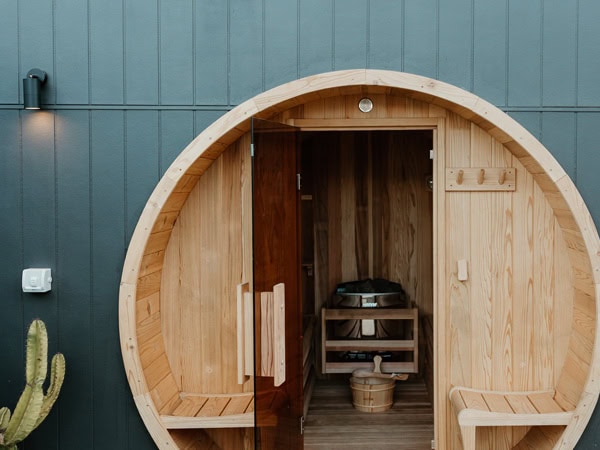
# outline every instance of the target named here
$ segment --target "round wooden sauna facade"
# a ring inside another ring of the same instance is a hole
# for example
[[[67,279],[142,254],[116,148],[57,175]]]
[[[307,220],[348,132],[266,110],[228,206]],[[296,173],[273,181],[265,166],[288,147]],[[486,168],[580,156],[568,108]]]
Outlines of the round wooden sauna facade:
[[[258,434],[263,449],[302,448],[302,438],[286,436],[289,423],[303,415],[302,399],[308,357],[320,374],[326,371],[321,342],[321,307],[337,283],[352,278],[385,277],[401,281],[419,312],[421,373],[429,381],[434,407],[436,449],[569,449],[575,447],[595,407],[599,391],[597,335],[600,279],[600,244],[595,226],[574,184],[552,156],[531,134],[500,110],[472,94],[438,81],[403,73],[373,70],[349,70],[306,77],[267,91],[231,110],[195,138],[169,168],[146,204],[132,238],[125,261],[120,292],[119,323],[124,364],[135,403],[158,448],[252,449]],[[298,212],[310,199],[312,264],[304,264]],[[311,310],[300,301],[305,268],[314,278]],[[299,166],[311,168],[298,195],[296,173]],[[255,339],[253,319],[261,322]]]

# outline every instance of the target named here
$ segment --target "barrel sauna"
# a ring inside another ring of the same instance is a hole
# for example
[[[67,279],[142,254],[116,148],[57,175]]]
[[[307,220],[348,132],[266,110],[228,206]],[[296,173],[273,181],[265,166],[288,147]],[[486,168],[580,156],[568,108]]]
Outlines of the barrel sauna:
[[[271,89],[236,107],[206,129],[185,148],[160,181],[144,208],[127,251],[120,288],[119,321],[123,360],[133,397],[144,423],[159,449],[198,448],[251,449],[260,429],[284,425],[285,417],[254,417],[262,399],[254,369],[265,362],[253,359],[252,313],[256,313],[255,292],[270,291],[271,281],[256,287],[256,239],[267,253],[277,246],[279,223],[273,221],[257,239],[256,209],[285,211],[273,197],[265,207],[252,190],[252,118],[265,120],[306,137],[303,143],[338,142],[339,186],[343,186],[345,173],[356,173],[356,166],[375,167],[349,198],[329,192],[327,201],[314,208],[314,215],[329,214],[328,238],[315,233],[315,249],[329,248],[327,275],[320,264],[314,265],[316,280],[314,312],[318,317],[333,269],[344,271],[357,262],[331,252],[333,235],[353,240],[358,226],[381,230],[354,257],[376,267],[379,260],[388,274],[402,276],[399,239],[379,248],[377,242],[409,223],[413,241],[428,254],[407,271],[409,292],[420,274],[429,278],[429,288],[413,287],[417,306],[434,331],[422,334],[432,350],[430,365],[436,448],[519,449],[573,449],[594,411],[599,391],[597,335],[600,273],[600,243],[591,216],[570,178],[545,148],[519,124],[483,99],[443,82],[405,73],[374,70],[348,70],[311,76]],[[428,166],[433,181],[431,191],[411,190],[401,208],[385,207],[385,224],[373,224],[383,197],[390,205],[399,198],[394,175],[375,200],[384,173],[415,141],[432,148],[432,158],[402,165],[407,181],[412,169],[423,181]],[[430,201],[429,238],[417,238],[420,219],[406,219],[421,203]],[[364,222],[354,206],[349,214],[331,212],[337,198],[348,198],[352,206],[364,201]],[[276,151],[267,155],[261,165],[276,159],[267,184],[289,168]],[[294,320],[294,305],[286,302],[282,326],[309,335]],[[278,252],[280,260],[296,270],[301,263],[298,253]],[[367,144],[349,160],[342,151],[348,140]],[[284,369],[285,383],[302,377],[302,364]],[[374,106],[367,113],[358,108],[359,102],[367,97]],[[280,138],[278,149],[294,145],[294,139]],[[286,347],[287,356],[303,354],[302,348]],[[285,297],[300,289],[285,283]],[[329,155],[327,145],[315,154]],[[401,148],[386,153],[386,146]]]

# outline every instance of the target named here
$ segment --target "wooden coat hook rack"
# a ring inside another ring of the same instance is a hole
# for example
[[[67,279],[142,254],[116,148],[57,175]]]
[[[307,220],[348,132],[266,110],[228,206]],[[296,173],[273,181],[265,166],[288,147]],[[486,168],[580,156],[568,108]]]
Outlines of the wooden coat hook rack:
[[[479,167],[475,168],[450,168],[446,169],[446,191],[514,191],[516,188],[516,169],[513,167],[489,167],[483,168]]]

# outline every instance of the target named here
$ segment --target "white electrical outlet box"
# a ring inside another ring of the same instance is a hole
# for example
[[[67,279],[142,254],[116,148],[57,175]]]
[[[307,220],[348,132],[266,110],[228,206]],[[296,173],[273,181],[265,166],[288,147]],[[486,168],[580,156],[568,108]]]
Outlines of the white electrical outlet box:
[[[28,269],[24,269],[22,275],[22,288],[23,292],[38,293],[43,293],[51,290],[51,283],[52,281],[50,268],[30,268]]]

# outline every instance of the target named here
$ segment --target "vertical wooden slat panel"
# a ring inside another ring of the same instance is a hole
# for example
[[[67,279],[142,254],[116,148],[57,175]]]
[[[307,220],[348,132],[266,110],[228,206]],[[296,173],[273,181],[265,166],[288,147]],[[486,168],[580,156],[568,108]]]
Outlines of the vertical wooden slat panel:
[[[194,103],[193,40],[192,30],[193,26],[193,1],[166,2],[160,1],[160,28],[159,32],[160,40],[159,52],[160,56],[159,68],[160,80],[160,104],[169,105],[190,105]]]
[[[89,48],[90,70],[90,103],[95,104],[119,104],[124,102],[124,93],[123,72],[124,68],[123,57],[124,48],[123,31],[123,11],[124,7],[123,0],[108,0],[101,2],[90,1],[89,17]]]
[[[471,241],[465,236],[471,236],[471,207],[470,194],[446,193],[446,239],[445,246],[447,274],[446,296],[448,304],[448,332],[450,336],[443,351],[448,354],[448,367],[439,367],[435,370],[441,370],[448,374],[447,385],[439,388],[448,391],[451,384],[458,385],[473,386],[472,371],[473,364],[472,349],[473,331],[470,317],[473,301],[471,292],[475,287],[471,288],[473,277],[477,269],[476,262],[471,256]],[[469,167],[472,148],[470,126],[469,122],[453,114],[449,114],[446,127],[446,167]],[[454,414],[448,414],[443,429],[447,431],[450,448],[459,448],[459,430]],[[460,258],[467,260],[470,282],[460,282],[457,277],[457,262]],[[436,179],[437,183],[443,182]]]
[[[56,3],[55,12],[55,60],[56,70],[55,77],[52,81],[56,86],[56,102],[62,104],[89,104],[89,74],[88,65],[89,57],[88,34],[88,3],[77,0],[65,0]]]
[[[543,5],[542,79],[543,93],[542,104],[549,106],[564,106],[576,104],[577,74],[577,6],[578,0],[544,0]]]
[[[263,15],[262,0],[230,0],[229,19],[230,23],[229,40],[230,56],[229,91],[230,95],[229,102],[234,105],[250,98],[260,92],[263,88]]]
[[[438,31],[439,41],[439,66],[438,70],[439,78],[447,82],[463,88],[469,90],[472,84],[472,7],[472,0],[459,0],[452,2],[439,2],[439,27]]]
[[[198,0],[195,4],[194,18],[195,50],[194,58],[195,76],[195,98],[196,104],[218,105],[229,104],[228,95],[228,35],[230,31],[228,24],[228,1]]]
[[[404,37],[403,41],[404,51],[403,71],[411,73],[418,73],[424,76],[432,77],[436,77],[437,73],[438,41],[437,36],[439,15],[437,6],[439,2],[436,0],[422,0],[418,2],[409,1],[404,3]]]
[[[544,199],[543,192],[535,185],[534,192],[534,272],[535,276],[533,286],[534,301],[533,306],[533,339],[532,344],[534,349],[533,360],[534,371],[532,380],[534,389],[545,389],[552,388],[555,382],[553,370],[554,356],[554,343],[552,338],[554,325],[553,321],[554,285],[554,257],[560,257],[554,255],[555,225],[552,213]]]
[[[537,106],[541,104],[541,60],[540,55],[542,46],[541,33],[542,0],[529,1],[509,0],[508,39],[508,104],[516,106]]]
[[[591,0],[579,0],[578,4],[579,14],[578,18],[577,55],[578,59],[577,70],[578,79],[577,80],[577,104],[581,106],[596,106],[600,104],[600,86],[597,82],[597,76],[600,71],[600,33],[598,33],[597,20],[600,15],[600,5],[597,1]]]
[[[124,0],[125,34],[124,38],[125,44],[125,99],[128,104],[137,104],[148,105],[157,104],[159,100],[159,88],[158,84],[159,76],[158,20],[158,0]]]
[[[265,76],[265,90],[296,78],[298,71],[298,0],[265,0],[264,48],[265,58],[264,64]]]
[[[2,55],[2,64],[0,64],[0,92],[0,103],[17,103],[21,101],[19,95],[22,89],[22,84],[21,79],[24,78],[29,68],[19,71],[18,35],[18,2],[14,1],[6,1],[2,3],[2,13],[0,16],[0,55]]]
[[[366,41],[367,29],[366,10],[367,6],[363,0],[334,0],[334,70],[340,70],[361,67],[365,67],[367,63],[367,48]]]
[[[90,209],[90,184],[89,112],[85,111],[64,111],[56,114],[56,131],[57,227],[57,262],[58,274],[52,288],[57,289],[61,297],[58,310],[61,326],[58,331],[61,352],[68,356],[69,373],[78,374],[78,384],[66,383],[61,391],[60,428],[66,432],[61,435],[60,445],[69,448],[78,445],[93,449],[93,415],[88,414],[89,404],[93,402],[92,353],[88,350],[92,341],[91,268]],[[76,428],[79,433],[68,433]],[[75,341],[72,336],[78,337]]]
[[[505,104],[506,98],[506,88],[507,44],[506,14],[507,2],[499,2],[495,0],[478,0],[473,2],[474,8],[473,24],[474,28],[474,48],[473,71],[474,75],[473,84],[474,92],[478,95],[497,106]]]
[[[306,76],[315,73],[332,71],[333,67],[333,34],[331,30],[333,18],[333,0],[328,1],[318,0],[304,0],[300,2],[299,45],[299,76]]]
[[[403,17],[403,2],[399,2],[395,0],[380,0],[370,3],[369,26],[369,31],[368,40],[369,44],[367,66],[380,69],[395,70],[402,70],[402,45],[398,45],[388,46],[387,43],[392,42],[401,43],[404,32]],[[421,37],[427,37],[421,30]]]
[[[532,351],[533,329],[526,325],[532,323],[534,299],[533,295],[534,277],[535,279],[533,253],[535,236],[534,231],[534,179],[515,157],[513,163],[517,171],[516,188],[513,201],[513,218],[514,247],[516,249],[513,263],[514,267],[513,310],[513,333],[514,341],[513,364],[513,389],[522,391],[529,389],[534,381],[533,376]]]

